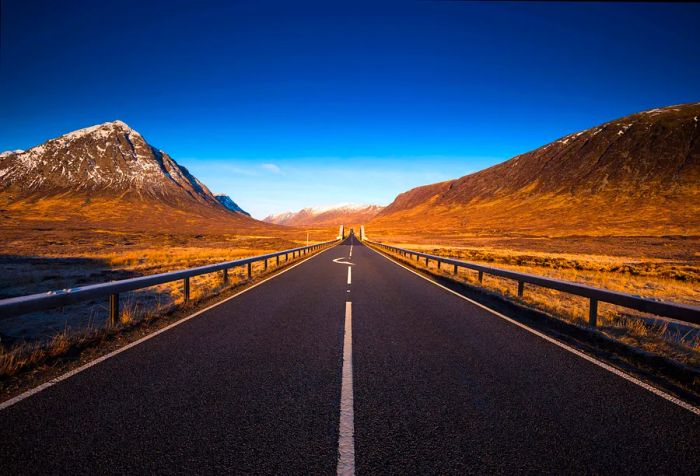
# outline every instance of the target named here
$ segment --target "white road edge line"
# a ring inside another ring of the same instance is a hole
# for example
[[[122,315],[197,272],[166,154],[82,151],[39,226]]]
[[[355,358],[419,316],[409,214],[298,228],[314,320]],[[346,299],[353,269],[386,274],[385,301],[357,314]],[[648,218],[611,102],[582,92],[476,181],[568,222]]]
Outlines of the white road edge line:
[[[368,246],[373,251],[383,257],[395,264],[439,287],[523,329],[557,346],[606,370],[626,380],[643,388],[648,391],[697,415],[700,416],[700,408],[677,398],[622,371],[574,348],[527,326],[461,294],[421,274],[414,270]]]
[[[348,270],[347,283],[348,285],[351,284],[351,275],[352,267],[350,266],[348,266]]]
[[[345,308],[345,316],[341,394],[339,432],[337,475],[350,476],[355,474],[354,420],[353,389],[352,341],[352,303],[347,300]]]
[[[262,284],[283,274],[330,249],[336,247],[334,245],[304,259],[259,282],[252,285],[245,289],[214,304],[181,319],[155,332],[89,362],[73,370],[61,375],[10,399],[0,403],[0,411],[9,407],[81,372],[144,342],[206,312],[220,305],[241,295]]]

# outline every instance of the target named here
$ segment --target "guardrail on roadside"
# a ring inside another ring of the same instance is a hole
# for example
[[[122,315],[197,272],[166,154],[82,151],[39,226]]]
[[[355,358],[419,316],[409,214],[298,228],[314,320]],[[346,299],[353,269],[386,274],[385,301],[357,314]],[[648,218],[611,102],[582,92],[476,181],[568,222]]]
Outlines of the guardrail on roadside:
[[[418,261],[423,257],[426,261],[426,267],[431,260],[436,261],[439,270],[443,264],[453,266],[453,273],[457,274],[460,267],[477,271],[479,283],[483,281],[483,275],[488,274],[518,281],[518,296],[523,297],[525,284],[530,284],[588,298],[589,302],[589,324],[592,328],[597,326],[598,302],[604,302],[664,317],[695,324],[700,324],[700,307],[653,300],[629,294],[597,288],[577,283],[507,270],[409,250],[365,239],[366,242],[385,250],[391,251],[409,259],[414,258]]]
[[[253,274],[252,265],[257,262],[264,261],[264,270],[267,270],[269,260],[274,259],[279,267],[281,255],[285,257],[285,262],[289,262],[289,256],[295,257],[304,255],[321,248],[331,245],[341,240],[335,240],[258,256],[182,270],[79,287],[11,298],[0,300],[0,319],[30,312],[39,311],[109,296],[109,321],[112,325],[117,323],[119,319],[119,293],[131,291],[166,283],[183,280],[184,301],[190,301],[190,278],[201,275],[222,271],[222,278],[224,283],[228,283],[228,270],[236,267],[247,266],[247,275],[250,280]]]

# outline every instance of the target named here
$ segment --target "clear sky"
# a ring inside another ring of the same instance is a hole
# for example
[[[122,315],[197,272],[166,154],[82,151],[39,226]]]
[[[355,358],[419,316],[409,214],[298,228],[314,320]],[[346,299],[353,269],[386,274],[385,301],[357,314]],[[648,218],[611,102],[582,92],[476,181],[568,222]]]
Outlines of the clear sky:
[[[2,0],[0,41],[0,150],[28,148],[65,132],[120,118],[189,169],[215,192],[225,192],[259,219],[271,212],[344,202],[388,204],[399,193],[412,187],[466,175],[571,133],[639,110],[700,100],[700,4],[621,3],[413,2],[274,2],[137,1],[103,2]]]

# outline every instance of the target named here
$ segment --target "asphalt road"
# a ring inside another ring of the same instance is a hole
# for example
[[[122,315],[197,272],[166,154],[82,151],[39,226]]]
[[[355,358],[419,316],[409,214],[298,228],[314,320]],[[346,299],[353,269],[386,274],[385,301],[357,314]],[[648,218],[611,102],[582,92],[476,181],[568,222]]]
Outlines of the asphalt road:
[[[206,312],[0,411],[0,474],[260,473],[265,474],[333,474],[340,468],[360,474],[533,473],[697,474],[700,463],[700,416],[439,288],[349,238],[343,243]],[[346,340],[345,328],[353,332]]]

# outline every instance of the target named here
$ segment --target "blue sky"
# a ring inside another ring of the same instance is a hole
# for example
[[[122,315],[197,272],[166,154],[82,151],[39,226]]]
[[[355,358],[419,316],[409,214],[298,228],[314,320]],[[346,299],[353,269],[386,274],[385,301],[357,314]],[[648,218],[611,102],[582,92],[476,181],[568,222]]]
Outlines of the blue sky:
[[[27,148],[64,132],[120,118],[187,167],[215,192],[225,192],[256,217],[284,210],[346,202],[387,204],[399,193],[414,186],[458,177],[494,164],[575,131],[640,110],[700,100],[700,5],[647,3],[387,2],[145,2],[65,2],[3,0],[0,67],[0,150]]]

